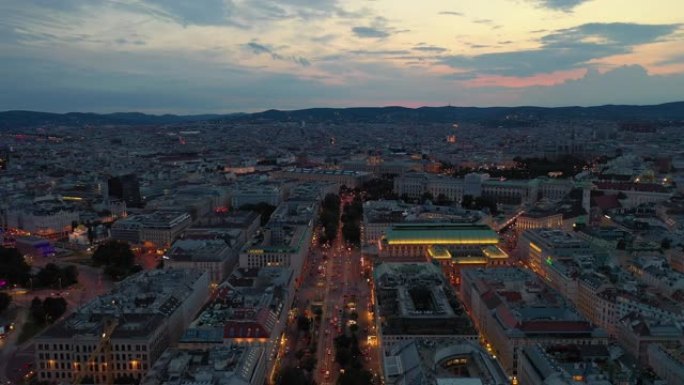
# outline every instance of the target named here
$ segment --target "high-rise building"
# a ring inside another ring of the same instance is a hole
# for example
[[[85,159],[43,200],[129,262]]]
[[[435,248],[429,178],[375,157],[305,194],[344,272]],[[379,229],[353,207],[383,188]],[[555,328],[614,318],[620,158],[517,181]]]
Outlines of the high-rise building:
[[[128,174],[110,178],[108,181],[108,197],[125,201],[128,207],[140,207],[142,204],[139,182],[135,174]]]

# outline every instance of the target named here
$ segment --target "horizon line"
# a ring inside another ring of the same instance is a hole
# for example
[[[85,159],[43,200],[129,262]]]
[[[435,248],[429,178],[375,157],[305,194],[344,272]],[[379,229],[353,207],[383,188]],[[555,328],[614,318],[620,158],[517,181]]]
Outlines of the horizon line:
[[[94,111],[76,111],[58,112],[24,109],[12,109],[0,111],[0,114],[13,113],[38,113],[58,115],[79,114],[104,115],[129,114],[139,114],[158,117],[167,116],[188,117],[206,115],[232,115],[243,114],[247,115],[263,113],[272,111],[283,112],[291,112],[320,109],[335,109],[339,110],[356,109],[364,109],[402,108],[409,110],[415,110],[427,108],[444,108],[477,109],[533,108],[546,109],[575,108],[621,107],[651,107],[662,106],[670,104],[684,103],[684,99],[667,102],[651,104],[604,104],[583,106],[579,105],[541,106],[529,105],[503,106],[462,106],[449,104],[436,106],[425,105],[417,107],[411,107],[399,105],[356,106],[338,107],[309,107],[290,109],[267,108],[248,112],[244,111],[224,112],[214,113],[208,112],[188,113],[184,114],[178,113],[150,113],[138,111],[92,112]]]

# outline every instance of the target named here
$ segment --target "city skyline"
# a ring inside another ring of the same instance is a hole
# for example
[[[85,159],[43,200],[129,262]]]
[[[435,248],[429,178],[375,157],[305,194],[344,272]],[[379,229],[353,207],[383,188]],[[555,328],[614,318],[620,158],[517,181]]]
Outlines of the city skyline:
[[[422,2],[420,6],[386,1],[209,1],[195,4],[178,1],[55,1],[6,1],[0,5],[0,27],[4,77],[0,84],[6,91],[0,98],[0,110],[25,109],[54,112],[85,111],[99,112],[138,111],[153,113],[215,113],[320,107],[456,105],[467,106],[654,104],[680,100],[684,84],[683,5],[676,1],[656,1],[645,14],[641,2],[562,0],[504,0],[451,4],[435,1]]]

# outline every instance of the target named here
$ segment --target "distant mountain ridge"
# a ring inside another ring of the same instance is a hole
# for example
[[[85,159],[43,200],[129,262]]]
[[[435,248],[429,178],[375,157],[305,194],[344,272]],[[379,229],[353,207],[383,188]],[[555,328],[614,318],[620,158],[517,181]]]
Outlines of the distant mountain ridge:
[[[543,120],[565,120],[588,119],[616,121],[633,121],[637,120],[658,121],[684,121],[684,101],[653,105],[608,105],[589,107],[534,107],[530,106],[512,107],[424,107],[416,108],[394,107],[316,108],[286,111],[280,110],[271,110],[255,113],[186,115],[150,115],[136,112],[103,114],[74,112],[63,114],[16,110],[0,112],[0,128],[22,128],[49,125],[80,126],[85,125],[160,125],[207,121],[212,122],[263,123],[272,122],[342,123],[362,122],[367,123],[414,123],[490,122],[498,124],[509,122],[513,125],[522,124]]]
[[[105,114],[72,112],[63,114],[31,111],[15,110],[0,112],[0,128],[9,128],[13,127],[17,128],[34,127],[49,125],[79,126],[86,125],[157,125],[214,120],[220,118],[227,118],[231,116],[238,116],[241,114],[233,114],[223,115],[213,114],[191,115],[174,115],[170,114],[160,115],[152,115],[136,112],[126,112]]]
[[[236,121],[293,122],[303,121],[310,122],[348,122],[353,121],[375,123],[402,122],[418,122],[449,123],[463,121],[500,121],[509,120],[513,121],[590,119],[615,121],[636,120],[684,120],[684,102],[674,102],[657,105],[636,106],[628,105],[608,105],[592,107],[535,107],[531,106],[511,107],[428,107],[415,108],[397,107],[322,108],[316,108],[290,111],[270,110],[258,113],[248,114],[232,119]]]

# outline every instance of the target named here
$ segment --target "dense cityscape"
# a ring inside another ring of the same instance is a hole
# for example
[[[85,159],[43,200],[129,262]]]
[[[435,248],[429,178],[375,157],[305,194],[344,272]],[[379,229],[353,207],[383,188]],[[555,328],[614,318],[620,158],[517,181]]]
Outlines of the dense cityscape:
[[[9,384],[210,384],[214,385],[311,384],[423,384],[427,385],[580,384],[684,384],[684,306],[684,194],[684,156],[680,150],[684,120],[552,119],[532,114],[506,115],[498,122],[469,119],[448,121],[379,123],[386,112],[378,108],[362,119],[340,109],[336,119],[313,116],[297,121],[254,114],[228,119],[156,124],[66,124],[47,121],[37,126],[9,128],[1,132],[0,211],[1,380]]]
[[[684,0],[80,0],[0,0],[0,385],[684,385]]]

